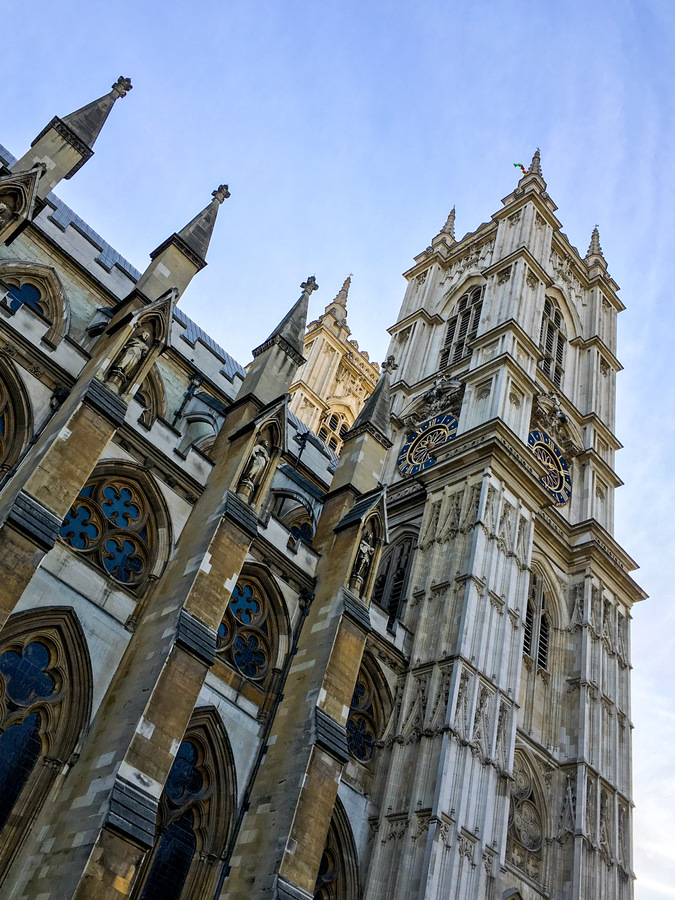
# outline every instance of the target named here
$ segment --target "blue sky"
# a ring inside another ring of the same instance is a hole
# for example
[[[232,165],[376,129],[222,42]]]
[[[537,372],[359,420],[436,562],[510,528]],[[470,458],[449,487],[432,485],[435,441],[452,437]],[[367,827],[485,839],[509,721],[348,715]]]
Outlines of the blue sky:
[[[347,273],[354,274],[348,314],[354,337],[375,359],[382,360],[405,286],[400,275],[437,232],[456,203],[458,236],[487,220],[518,179],[512,162],[528,163],[535,147],[541,147],[543,171],[566,233],[584,253],[594,224],[627,310],[619,319],[618,436],[625,445],[617,464],[625,485],[617,494],[616,536],[642,566],[636,577],[652,598],[636,608],[633,622],[636,898],[644,900],[675,898],[675,696],[675,611],[667,560],[675,558],[673,462],[674,413],[671,268],[675,182],[672,163],[675,3],[669,2],[499,0],[476,2],[425,0],[308,0],[165,3],[143,0],[99,4],[37,0],[3,9],[3,72],[0,142],[18,156],[54,114],[63,115],[108,90],[117,75],[131,75],[135,89],[114,108],[92,159],[74,179],[59,186],[58,194],[141,270],[150,251],[206,204],[218,183],[228,182],[233,196],[222,207],[207,266],[182,298],[182,307],[243,363],[297,296],[299,283],[314,273],[322,289],[312,297],[314,315],[333,298]]]

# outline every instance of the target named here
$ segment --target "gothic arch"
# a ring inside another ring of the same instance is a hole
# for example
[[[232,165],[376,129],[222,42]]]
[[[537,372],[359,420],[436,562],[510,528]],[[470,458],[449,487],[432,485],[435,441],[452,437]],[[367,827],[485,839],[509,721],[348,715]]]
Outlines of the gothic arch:
[[[0,358],[0,473],[9,470],[18,459],[31,438],[32,430],[32,411],[29,397],[24,385],[13,364],[4,358]]]
[[[300,537],[310,542],[316,530],[316,518],[310,504],[302,494],[289,488],[283,488],[273,490],[273,499],[272,510],[275,516],[293,533],[297,529],[296,539]]]
[[[248,564],[243,567],[218,631],[217,657],[232,673],[230,680],[238,690],[245,684],[251,685],[267,697],[276,690],[290,645],[291,626],[286,603],[269,570],[260,564]]]
[[[480,274],[475,274],[464,278],[460,283],[450,288],[442,298],[439,304],[438,311],[445,321],[452,313],[455,306],[459,298],[476,286],[484,287],[486,284],[486,280],[484,276]]]
[[[195,708],[160,800],[157,834],[155,845],[144,861],[132,896],[137,900],[208,900],[212,897],[218,875],[218,862],[222,858],[232,834],[237,804],[237,787],[235,763],[231,746],[220,716],[213,706]],[[176,846],[180,847],[192,851],[188,860],[176,853]]]
[[[169,510],[162,494],[152,476],[140,465],[119,460],[101,462],[95,469],[65,518],[60,530],[60,539],[119,584],[137,594],[142,594],[151,582],[161,575],[172,548],[172,532]]]
[[[50,327],[42,339],[55,348],[68,333],[70,328],[70,305],[57,272],[53,267],[25,261],[12,261],[0,264],[0,278],[9,287],[15,289],[16,295],[14,304],[11,295],[7,295],[2,302],[6,309],[13,313],[24,303],[20,295],[25,295],[28,305],[50,323]]]
[[[536,882],[541,882],[543,875],[543,852],[546,840],[550,830],[547,811],[546,793],[532,756],[523,745],[517,745],[514,754],[513,770],[514,774],[510,797],[506,855],[506,861]]]
[[[439,360],[439,369],[446,369],[460,362],[466,362],[472,353],[471,344],[477,334],[481,319],[485,289],[485,279],[480,277],[466,279],[461,293],[452,292],[452,302],[448,301],[444,305],[445,321],[443,343]]]
[[[418,536],[417,532],[409,529],[405,529],[397,534],[392,540],[382,555],[373,587],[372,600],[387,610],[389,618],[388,627],[392,626],[396,618],[400,616],[402,604],[408,587]]]
[[[358,900],[360,894],[358,858],[356,847],[348,817],[338,796],[336,797],[333,813],[314,891],[314,900]]]
[[[155,363],[150,370],[134,398],[143,405],[143,412],[138,420],[149,429],[157,418],[166,418],[166,395],[163,380]]]
[[[184,426],[183,437],[177,451],[181,455],[185,457],[192,446],[205,452],[204,448],[210,447],[217,434],[217,424],[213,418],[206,413],[201,412],[186,415],[184,419]]]
[[[573,302],[570,301],[564,291],[557,287],[553,286],[546,288],[546,295],[550,297],[557,303],[564,318],[567,330],[568,341],[572,340],[576,337],[582,336],[583,328],[582,322]]]
[[[382,738],[390,718],[393,707],[393,697],[378,665],[371,653],[365,651],[357,677],[347,723],[347,741],[351,756],[359,762],[367,765],[373,757],[375,748]]]
[[[565,602],[560,590],[558,579],[547,557],[540,551],[533,548],[531,564],[531,570],[544,580],[549,600],[548,609],[553,629],[565,628]]]
[[[0,770],[8,777],[1,793],[0,872],[5,873],[29,833],[45,801],[57,782],[61,781],[79,754],[90,721],[92,701],[92,671],[86,639],[76,613],[70,607],[45,607],[14,614],[0,633]],[[11,768],[12,749],[21,753],[21,766],[15,770]]]

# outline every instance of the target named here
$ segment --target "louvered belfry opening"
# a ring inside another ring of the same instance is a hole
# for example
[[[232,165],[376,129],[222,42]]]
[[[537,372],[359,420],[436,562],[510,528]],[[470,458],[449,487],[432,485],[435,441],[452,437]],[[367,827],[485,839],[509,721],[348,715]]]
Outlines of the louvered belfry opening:
[[[547,297],[545,299],[540,339],[540,348],[544,356],[540,365],[547,376],[552,380],[556,387],[561,387],[563,378],[566,338],[564,322],[560,310],[551,298]]]
[[[454,313],[448,321],[445,339],[440,361],[440,369],[446,368],[470,356],[471,352],[470,344],[476,336],[479,324],[483,301],[484,287],[479,285],[466,292],[459,300]]]

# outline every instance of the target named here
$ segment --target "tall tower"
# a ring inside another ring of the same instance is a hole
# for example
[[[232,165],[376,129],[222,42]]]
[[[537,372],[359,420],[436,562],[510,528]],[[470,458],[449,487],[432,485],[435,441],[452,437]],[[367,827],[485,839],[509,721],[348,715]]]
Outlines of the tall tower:
[[[340,452],[348,430],[354,423],[366,400],[373,391],[379,375],[379,365],[370,361],[368,353],[359,349],[358,343],[350,337],[351,331],[347,324],[347,302],[351,281],[351,274],[345,280],[334,300],[326,307],[323,315],[308,325],[303,353],[307,361],[299,370],[297,379],[290,389],[290,410],[316,433],[333,451]]]
[[[399,677],[392,721],[384,734],[372,794],[375,806],[364,893],[366,900],[405,898],[555,898],[561,900],[632,897],[629,626],[632,604],[645,596],[628,574],[636,566],[613,538],[614,453],[621,446],[615,436],[616,316],[623,308],[594,229],[588,253],[582,258],[563,233],[543,178],[538,150],[528,170],[491,220],[456,242],[453,215],[407,273],[408,286],[390,346],[399,364],[392,390],[394,419],[398,429],[385,469],[391,541],[374,584],[373,600],[388,611],[390,633],[409,658]]]

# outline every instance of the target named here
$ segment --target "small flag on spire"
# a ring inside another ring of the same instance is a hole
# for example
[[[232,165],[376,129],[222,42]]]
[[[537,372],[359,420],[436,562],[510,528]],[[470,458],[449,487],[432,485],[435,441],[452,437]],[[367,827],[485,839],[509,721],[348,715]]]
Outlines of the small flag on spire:
[[[513,163],[514,167],[519,168],[520,168],[524,176],[528,173],[524,165],[520,163]]]

